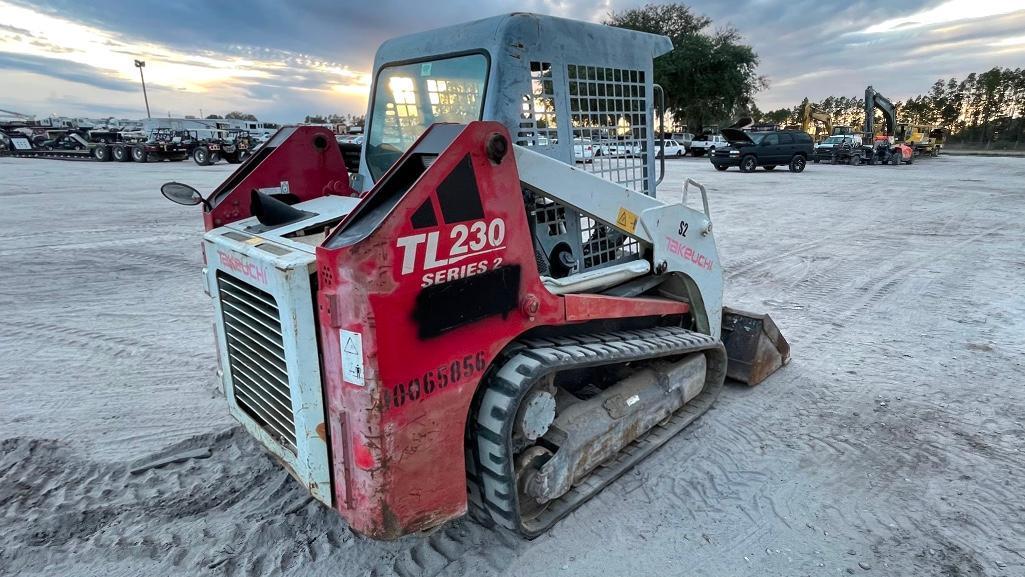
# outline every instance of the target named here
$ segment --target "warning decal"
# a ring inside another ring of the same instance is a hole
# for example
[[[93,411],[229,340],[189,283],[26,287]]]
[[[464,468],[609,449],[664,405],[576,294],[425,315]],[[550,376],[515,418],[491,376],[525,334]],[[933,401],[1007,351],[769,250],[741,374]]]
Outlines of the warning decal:
[[[340,330],[340,342],[342,362],[343,378],[344,381],[357,386],[365,386],[364,377],[364,368],[362,344],[362,337],[361,333],[344,330]]]
[[[632,234],[635,233],[638,217],[636,214],[621,206],[617,216],[616,225],[622,229]]]

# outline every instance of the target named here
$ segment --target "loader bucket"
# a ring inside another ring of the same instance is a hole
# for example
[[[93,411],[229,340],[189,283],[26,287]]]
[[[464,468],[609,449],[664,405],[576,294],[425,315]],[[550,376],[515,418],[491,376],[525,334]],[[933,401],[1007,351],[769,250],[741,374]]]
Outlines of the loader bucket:
[[[727,377],[740,381],[752,386],[759,383],[790,361],[790,346],[768,314],[756,314],[724,307],[722,313],[722,340],[726,349],[728,359],[727,368]]]

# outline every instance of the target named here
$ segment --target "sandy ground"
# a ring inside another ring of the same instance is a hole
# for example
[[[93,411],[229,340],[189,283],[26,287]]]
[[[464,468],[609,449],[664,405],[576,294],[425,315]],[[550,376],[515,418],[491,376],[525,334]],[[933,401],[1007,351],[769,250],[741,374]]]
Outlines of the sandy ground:
[[[793,575],[1025,575],[1025,249],[1025,160],[1006,158],[941,157],[898,168],[809,165],[805,174],[716,172],[702,159],[672,160],[662,196],[679,196],[679,183],[688,176],[708,184],[722,262],[728,274],[727,303],[772,314],[793,346],[793,364],[757,388],[727,387],[714,410],[556,527],[532,543],[464,521],[392,543],[377,543],[352,534],[338,516],[316,503],[231,422],[215,382],[210,303],[201,290],[198,211],[171,204],[156,189],[172,178],[209,190],[229,173],[231,166],[109,164],[0,159],[0,391],[0,574],[52,576],[182,575],[684,575],[734,576]],[[130,475],[132,461],[194,447],[211,447],[213,456]]]

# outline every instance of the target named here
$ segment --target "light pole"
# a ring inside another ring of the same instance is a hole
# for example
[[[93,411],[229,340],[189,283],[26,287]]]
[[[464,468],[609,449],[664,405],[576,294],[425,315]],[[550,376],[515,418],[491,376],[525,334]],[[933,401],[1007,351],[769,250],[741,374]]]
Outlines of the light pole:
[[[145,66],[145,61],[139,60],[134,61],[136,67],[140,70],[140,76],[142,83],[143,90],[147,113],[147,118],[151,118],[146,89],[143,71],[143,69]]]

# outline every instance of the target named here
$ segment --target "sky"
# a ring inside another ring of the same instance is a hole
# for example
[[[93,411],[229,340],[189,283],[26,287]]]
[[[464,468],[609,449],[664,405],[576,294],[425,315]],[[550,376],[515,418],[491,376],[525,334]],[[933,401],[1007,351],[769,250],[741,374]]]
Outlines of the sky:
[[[308,114],[364,113],[375,47],[388,38],[513,11],[526,11],[600,22],[608,13],[641,6],[651,0],[379,0],[368,2],[348,0],[248,0],[241,2],[126,0],[0,0],[0,108],[35,115],[138,118],[146,115],[135,59],[142,59],[153,116],[223,114],[235,110],[256,114],[262,121],[299,122]],[[760,56],[759,73],[768,78],[769,86],[755,97],[762,111],[797,104],[806,96],[814,102],[830,95],[859,96],[869,84],[894,101],[927,92],[934,80],[987,70],[995,66],[1025,66],[1025,0],[693,0],[685,4],[714,20],[714,26],[733,25]]]

